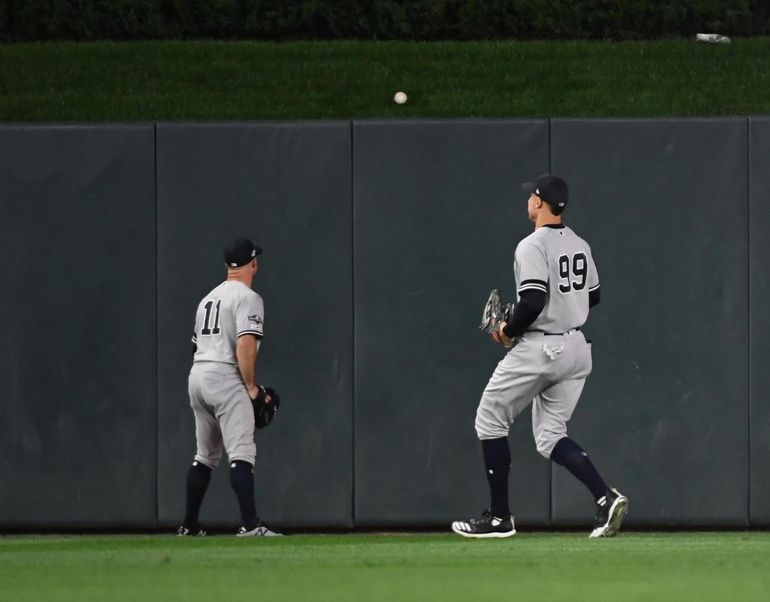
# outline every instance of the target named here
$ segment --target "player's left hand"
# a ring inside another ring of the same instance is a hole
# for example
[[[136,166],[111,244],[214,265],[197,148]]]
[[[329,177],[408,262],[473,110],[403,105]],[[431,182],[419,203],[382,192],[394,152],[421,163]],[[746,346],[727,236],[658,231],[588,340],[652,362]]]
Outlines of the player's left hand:
[[[280,397],[275,388],[259,386],[257,397],[251,398],[252,404],[254,410],[255,424],[256,428],[260,429],[269,425],[273,420],[280,406]]]
[[[505,334],[503,330],[508,322],[501,321],[498,326],[497,332],[492,332],[491,335],[494,340],[502,345],[507,348],[512,348],[514,341]]]

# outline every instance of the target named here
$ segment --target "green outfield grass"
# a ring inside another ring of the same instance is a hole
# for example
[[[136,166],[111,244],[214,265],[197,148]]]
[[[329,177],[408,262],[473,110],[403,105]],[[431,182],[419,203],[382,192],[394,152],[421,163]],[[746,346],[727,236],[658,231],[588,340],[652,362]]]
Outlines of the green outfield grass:
[[[77,121],[319,119],[439,117],[612,116],[720,115],[770,112],[770,38],[736,40],[730,45],[702,45],[690,40],[615,43],[596,41],[504,42],[307,42],[285,43],[222,42],[58,43],[0,45],[0,121]],[[407,91],[410,102],[399,107],[390,100],[397,90]]]
[[[332,535],[292,536],[279,539],[241,539],[223,536],[194,539],[164,536],[0,537],[0,597],[4,600],[183,600],[187,601],[358,600],[464,600],[575,601],[616,600],[737,601],[767,600],[770,593],[770,533],[624,533],[615,539],[590,540],[583,534],[520,534],[508,540],[472,541],[449,535]]]

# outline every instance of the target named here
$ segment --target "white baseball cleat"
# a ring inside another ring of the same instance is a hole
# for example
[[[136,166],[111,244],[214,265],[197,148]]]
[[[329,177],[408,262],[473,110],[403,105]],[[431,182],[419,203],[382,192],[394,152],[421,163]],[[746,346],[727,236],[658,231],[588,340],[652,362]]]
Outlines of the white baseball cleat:
[[[236,534],[237,537],[249,537],[253,536],[264,537],[269,537],[282,536],[284,535],[270,530],[263,522],[259,522],[256,527],[250,530],[243,526],[242,525]]]
[[[189,528],[184,525],[178,526],[177,533],[176,531],[177,536],[206,536],[207,532],[199,525],[195,527]]]
[[[609,537],[615,536],[620,529],[623,520],[628,510],[628,499],[614,488],[610,488],[605,495],[597,501],[598,508],[593,530],[589,536],[590,538]]]
[[[485,510],[479,517],[472,518],[466,521],[454,521],[451,526],[452,530],[459,535],[470,538],[506,538],[512,536],[516,533],[513,517],[509,516],[505,518],[494,517],[489,510]]]

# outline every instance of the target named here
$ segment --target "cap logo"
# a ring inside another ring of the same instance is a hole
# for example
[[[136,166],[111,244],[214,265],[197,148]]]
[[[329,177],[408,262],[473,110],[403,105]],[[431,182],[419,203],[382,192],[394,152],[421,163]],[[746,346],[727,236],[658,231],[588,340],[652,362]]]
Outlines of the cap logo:
[[[535,193],[535,194],[539,196],[540,194],[539,188],[536,188]]]
[[[256,257],[256,249],[252,249],[251,253],[251,257],[253,258]]]

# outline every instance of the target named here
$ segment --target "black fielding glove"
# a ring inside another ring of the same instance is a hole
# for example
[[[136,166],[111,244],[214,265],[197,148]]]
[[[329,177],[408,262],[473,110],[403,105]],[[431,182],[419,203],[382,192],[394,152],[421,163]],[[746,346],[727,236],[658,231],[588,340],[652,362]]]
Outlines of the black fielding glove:
[[[261,429],[271,424],[280,406],[280,397],[275,388],[259,386],[257,396],[251,400],[254,412],[255,425],[257,429]]]

